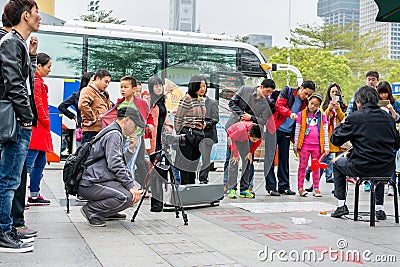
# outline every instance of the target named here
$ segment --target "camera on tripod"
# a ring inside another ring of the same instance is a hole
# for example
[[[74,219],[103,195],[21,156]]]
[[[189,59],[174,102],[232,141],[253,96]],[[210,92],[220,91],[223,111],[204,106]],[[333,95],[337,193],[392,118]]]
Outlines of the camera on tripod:
[[[177,145],[184,146],[186,143],[186,134],[175,135],[168,133],[164,132],[163,134],[164,140],[166,145]]]

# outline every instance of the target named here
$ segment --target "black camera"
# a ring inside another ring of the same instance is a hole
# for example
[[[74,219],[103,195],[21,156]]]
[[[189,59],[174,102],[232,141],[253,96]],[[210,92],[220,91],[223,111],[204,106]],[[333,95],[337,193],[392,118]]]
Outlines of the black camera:
[[[175,135],[168,133],[163,133],[163,135],[164,143],[167,145],[177,145],[184,146],[186,143],[186,134]]]

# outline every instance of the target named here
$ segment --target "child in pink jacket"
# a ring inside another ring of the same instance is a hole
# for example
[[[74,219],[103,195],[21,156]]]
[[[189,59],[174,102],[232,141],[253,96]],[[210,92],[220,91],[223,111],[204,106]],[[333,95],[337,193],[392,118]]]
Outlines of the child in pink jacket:
[[[298,180],[298,190],[299,195],[304,197],[308,193],[303,189],[306,170],[310,156],[313,158],[319,159],[324,150],[327,155],[329,152],[328,123],[325,114],[319,109],[322,102],[322,96],[315,93],[309,97],[307,108],[298,113],[298,117],[296,120],[296,124],[294,142],[294,148],[296,155],[299,155]],[[313,186],[314,190],[313,195],[316,197],[322,197],[321,193],[319,189],[320,171],[318,167],[313,173]]]

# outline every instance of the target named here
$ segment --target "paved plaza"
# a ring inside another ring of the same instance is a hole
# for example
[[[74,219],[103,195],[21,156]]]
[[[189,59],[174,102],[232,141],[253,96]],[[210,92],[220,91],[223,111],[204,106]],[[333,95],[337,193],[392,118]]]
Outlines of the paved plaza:
[[[62,178],[62,165],[53,164],[46,166],[42,183],[42,194],[51,201],[51,205],[46,207],[31,207],[26,213],[27,226],[40,231],[34,242],[35,252],[20,254],[0,254],[0,266],[291,266],[399,266],[395,261],[400,261],[400,226],[395,224],[393,214],[393,197],[385,197],[385,209],[388,215],[387,221],[378,221],[373,229],[366,221],[353,221],[351,216],[341,219],[332,219],[329,214],[336,205],[336,201],[331,192],[334,184],[326,184],[323,176],[321,183],[322,198],[293,196],[268,197],[264,189],[262,167],[257,163],[255,175],[256,199],[224,199],[219,206],[188,210],[189,225],[185,226],[181,217],[176,219],[173,212],[149,213],[149,202],[147,198],[135,222],[129,221],[136,207],[125,210],[129,220],[121,221],[109,221],[106,228],[91,228],[79,212],[81,203],[73,201],[70,214],[66,214]],[[369,193],[361,191],[360,211],[365,212],[369,210]],[[291,160],[291,188],[296,189],[296,179],[297,161]],[[223,174],[220,169],[211,173],[211,182],[221,183]],[[354,185],[349,185],[348,207],[353,212]],[[368,221],[368,217],[364,212],[362,219]],[[329,215],[319,214],[327,211]]]

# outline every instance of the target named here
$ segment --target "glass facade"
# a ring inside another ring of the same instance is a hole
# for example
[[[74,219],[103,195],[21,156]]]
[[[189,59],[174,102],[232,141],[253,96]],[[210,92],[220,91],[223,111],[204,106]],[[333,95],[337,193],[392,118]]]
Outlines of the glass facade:
[[[358,26],[360,17],[360,0],[319,0],[318,3],[317,15],[322,18],[325,24],[341,24],[345,25],[352,21],[354,21]]]
[[[374,0],[360,0],[360,34],[372,33],[381,37],[382,39],[380,43],[379,42],[379,47],[388,47],[388,58],[393,59],[400,60],[400,23],[378,22],[375,21],[376,17],[378,13],[378,7]]]

